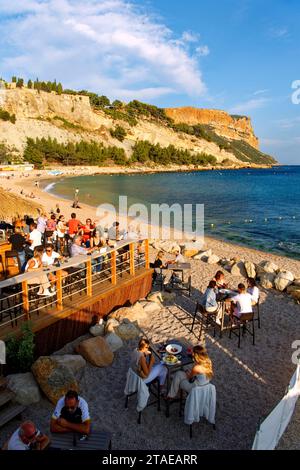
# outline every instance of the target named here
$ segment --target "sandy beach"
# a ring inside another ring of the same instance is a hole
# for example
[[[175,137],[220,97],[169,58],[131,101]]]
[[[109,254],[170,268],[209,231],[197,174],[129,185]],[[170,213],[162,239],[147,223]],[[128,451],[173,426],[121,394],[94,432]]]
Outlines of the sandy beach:
[[[168,420],[164,414],[164,407],[159,414],[151,407],[145,410],[141,427],[137,427],[135,405],[131,404],[128,412],[124,408],[123,390],[131,351],[136,345],[136,341],[127,342],[125,346],[116,353],[113,365],[106,369],[97,369],[88,365],[79,377],[80,391],[89,403],[93,420],[97,428],[110,430],[113,434],[113,449],[250,449],[260,420],[267,415],[283,396],[286,388],[295,370],[295,365],[291,362],[292,351],[291,344],[299,338],[300,326],[300,307],[286,294],[271,290],[262,289],[261,303],[262,329],[257,331],[256,345],[254,347],[249,336],[243,341],[242,348],[238,350],[236,338],[229,340],[227,332],[222,339],[214,338],[210,331],[206,337],[206,344],[214,366],[214,383],[217,389],[217,428],[216,432],[206,425],[199,425],[194,439],[190,441],[187,428],[183,423],[183,419],[179,418],[177,404],[171,410],[171,415]],[[145,332],[154,342],[163,342],[173,338],[183,338],[193,345],[197,344],[197,338],[188,330],[186,318],[176,303],[153,316]],[[300,261],[235,245],[215,239],[205,238],[205,245],[221,258],[236,258],[257,263],[266,260],[274,262],[281,268],[293,272],[296,278],[300,278]],[[35,187],[34,182],[37,178],[36,173],[27,178],[0,179],[0,185],[19,195],[22,187],[25,193],[35,192],[36,201],[44,206],[46,211],[50,211],[58,201],[62,213],[68,218],[73,211],[70,200],[62,200]],[[210,265],[201,261],[191,260],[193,289],[192,300],[197,301],[205,290],[209,281],[218,269],[217,265]],[[39,404],[28,407],[25,416],[36,421],[44,431],[48,431],[48,424],[53,407],[45,398]],[[283,449],[299,449],[299,405],[295,416],[279,447]],[[76,211],[80,218],[95,217],[95,208],[81,204],[82,209]],[[17,426],[17,422],[13,421],[1,431],[0,445],[6,438]],[[226,274],[226,280],[232,288],[245,279]],[[66,346],[60,353],[72,353],[80,339]],[[156,251],[151,248],[151,259],[154,259]],[[49,179],[49,175],[39,176],[39,181],[45,178]],[[183,301],[178,297],[179,307]]]

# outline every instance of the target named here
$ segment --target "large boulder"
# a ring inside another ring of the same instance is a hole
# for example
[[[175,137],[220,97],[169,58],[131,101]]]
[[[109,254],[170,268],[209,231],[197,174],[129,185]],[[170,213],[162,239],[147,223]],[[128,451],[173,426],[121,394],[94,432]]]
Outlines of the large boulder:
[[[196,242],[190,242],[186,243],[183,247],[183,255],[188,258],[191,258],[197,255],[203,248],[203,243],[200,241]]]
[[[121,339],[125,341],[129,340],[134,339],[140,335],[140,331],[135,324],[131,323],[129,320],[125,319],[115,331],[115,332]]]
[[[276,273],[279,269],[279,268],[275,263],[268,261],[263,261],[257,266],[257,270],[260,272],[269,273]]]
[[[155,302],[156,303],[160,306],[162,305],[163,301],[163,299],[162,292],[153,292],[155,293],[150,293],[147,297],[147,301],[151,302]]]
[[[72,355],[69,354],[65,355],[54,355],[50,356],[52,357],[60,364],[66,366],[70,368],[74,374],[78,372],[86,366],[86,362],[84,358],[80,355]]]
[[[287,292],[288,294],[292,294],[294,291],[298,291],[300,290],[300,286],[298,286],[293,284],[287,287]]]
[[[114,359],[114,355],[105,339],[101,337],[94,337],[96,338],[89,339],[82,342],[77,346],[77,352],[83,356],[86,360],[88,362],[93,365],[97,367],[106,367],[111,365]]]
[[[180,247],[176,242],[168,240],[164,240],[162,241],[158,241],[154,242],[152,246],[157,250],[161,250],[167,253],[173,253],[177,250],[181,251],[180,248]]]
[[[299,302],[300,300],[300,289],[297,290],[292,292],[291,294],[294,299]]]
[[[107,322],[106,321],[105,329],[105,333],[107,334],[115,331],[115,330],[119,325],[120,324],[118,320],[115,318],[111,316],[109,316],[109,318]]]
[[[80,391],[79,390],[78,384],[71,369],[55,360],[54,357],[41,356],[32,366],[32,371],[35,378],[43,392],[52,403],[56,404],[58,400],[70,390]]]
[[[270,289],[274,288],[274,281],[276,276],[272,273],[263,273],[260,277],[260,283],[262,287],[266,289]]]
[[[246,260],[245,264],[244,264],[248,279],[249,278],[256,278],[256,268],[254,263],[247,261]]]
[[[206,262],[209,264],[218,264],[220,260],[220,258],[216,255],[213,254],[207,258]]]
[[[121,323],[124,319],[128,319],[132,322],[137,322],[141,327],[147,323],[148,321],[148,316],[143,307],[138,301],[136,304],[131,307],[126,307],[119,309],[111,314],[109,317],[109,321],[112,319]],[[120,326],[115,324],[112,331],[111,332],[115,331],[115,328]],[[149,302],[145,302],[146,304]]]
[[[240,262],[234,264],[231,269],[231,273],[233,276],[240,277],[247,277],[247,271],[246,271],[244,263],[242,261],[238,261]]]
[[[104,336],[105,334],[105,323],[100,324],[98,323],[90,328],[89,331],[92,336],[96,337],[100,336]]]
[[[8,386],[11,391],[15,393],[15,400],[20,404],[26,406],[39,402],[41,398],[39,388],[36,382],[32,373],[28,371],[28,373],[9,375],[7,379]]]
[[[148,315],[147,316],[155,315],[153,314],[159,313],[162,308],[162,307],[155,302],[148,302],[143,308],[144,312]]]
[[[122,340],[117,334],[113,333],[109,333],[105,338],[106,341],[110,348],[113,353],[122,348],[123,346],[123,342]]]
[[[197,254],[193,259],[196,260],[200,260],[204,261],[208,259],[213,254],[211,249],[210,249],[206,251],[204,251],[202,252]]]
[[[291,272],[287,271],[281,271],[276,277],[274,282],[275,284],[276,289],[282,292],[283,291],[294,282],[294,276]]]

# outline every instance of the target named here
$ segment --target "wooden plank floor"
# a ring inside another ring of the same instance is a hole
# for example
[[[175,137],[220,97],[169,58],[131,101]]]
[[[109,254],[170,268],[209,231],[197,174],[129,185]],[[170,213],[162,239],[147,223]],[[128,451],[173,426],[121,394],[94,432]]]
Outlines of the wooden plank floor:
[[[39,316],[35,311],[32,315],[32,330],[36,333],[59,321],[69,317],[80,311],[91,311],[91,306],[100,302],[104,302],[108,299],[108,303],[105,307],[103,312],[95,311],[100,317],[110,313],[104,310],[110,311],[119,306],[118,301],[118,293],[125,289],[134,291],[134,285],[147,277],[151,280],[152,274],[152,269],[140,268],[133,276],[128,273],[123,273],[122,277],[118,275],[117,285],[112,285],[111,280],[105,281],[98,285],[93,285],[93,295],[90,297],[86,295],[85,291],[81,294],[75,294],[71,297],[64,300],[64,309],[59,311],[55,308],[42,308],[39,312]],[[12,327],[10,323],[0,328],[0,339],[5,340],[9,334],[13,333],[18,336],[20,333],[20,327],[25,318],[18,319],[17,326]]]

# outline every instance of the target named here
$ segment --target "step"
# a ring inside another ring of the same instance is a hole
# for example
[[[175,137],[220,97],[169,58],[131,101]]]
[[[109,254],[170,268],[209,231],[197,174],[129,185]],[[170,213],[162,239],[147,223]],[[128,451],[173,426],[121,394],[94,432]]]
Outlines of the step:
[[[7,423],[13,419],[21,414],[26,408],[25,406],[17,404],[11,404],[7,406],[2,410],[0,410],[0,427],[4,426]]]
[[[3,390],[5,391],[0,391],[0,408],[11,401],[15,396],[15,394],[14,393],[7,390]]]

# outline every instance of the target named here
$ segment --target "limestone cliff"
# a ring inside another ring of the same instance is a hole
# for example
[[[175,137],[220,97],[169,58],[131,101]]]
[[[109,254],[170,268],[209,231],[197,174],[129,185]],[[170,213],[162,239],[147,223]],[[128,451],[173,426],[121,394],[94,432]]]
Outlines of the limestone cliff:
[[[177,123],[183,123],[191,125],[202,124],[208,125],[212,127],[218,135],[231,139],[238,140],[243,140],[250,144],[253,148],[259,149],[259,142],[254,133],[250,118],[243,116],[232,116],[225,112],[218,110],[200,109],[189,107],[183,107],[181,108],[170,108],[165,110],[167,115]]]
[[[176,131],[166,123],[139,116],[137,126],[130,126],[127,122],[114,120],[102,110],[95,111],[91,106],[88,96],[50,93],[24,88],[2,89],[2,100],[1,107],[10,113],[16,115],[16,123],[0,120],[0,143],[4,143],[22,154],[28,137],[35,138],[56,138],[58,142],[77,142],[81,140],[92,140],[109,145],[114,145],[124,148],[129,157],[136,140],[147,140],[154,144],[159,143],[163,148],[171,144],[180,149],[186,149],[193,152],[210,154],[216,157],[219,164],[225,161],[237,166],[250,165],[254,162],[260,165],[272,163],[265,155],[258,151],[258,140],[255,136],[249,119],[245,117],[237,119],[222,111],[202,110],[191,108],[168,109],[167,114],[176,122],[185,122],[191,124],[203,123],[210,126],[218,136],[227,137],[226,145],[221,145],[217,139],[206,139]],[[117,123],[126,129],[126,139],[122,143],[112,137],[110,131]],[[235,140],[247,147],[237,150],[230,146]],[[258,152],[254,159],[250,155],[252,151]]]

